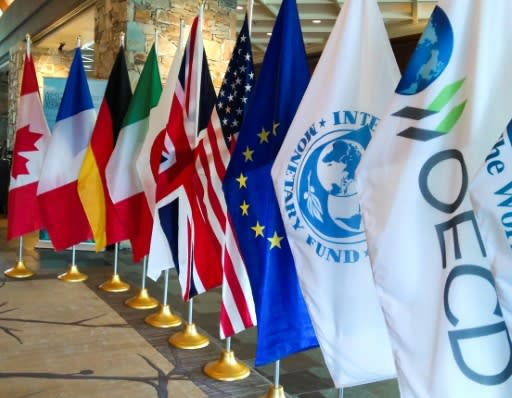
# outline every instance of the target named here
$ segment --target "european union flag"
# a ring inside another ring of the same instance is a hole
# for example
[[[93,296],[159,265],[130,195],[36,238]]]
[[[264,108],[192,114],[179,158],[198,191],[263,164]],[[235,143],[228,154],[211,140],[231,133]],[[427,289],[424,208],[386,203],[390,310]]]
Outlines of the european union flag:
[[[238,140],[223,185],[229,212],[235,228],[241,250],[247,267],[255,303],[258,326],[258,339],[256,357],[256,366],[272,362],[291,354],[317,346],[317,341],[300,288],[290,248],[285,236],[285,232],[271,178],[271,168],[309,81],[309,73],[295,0],[283,0],[264,59],[258,80],[250,98]]]

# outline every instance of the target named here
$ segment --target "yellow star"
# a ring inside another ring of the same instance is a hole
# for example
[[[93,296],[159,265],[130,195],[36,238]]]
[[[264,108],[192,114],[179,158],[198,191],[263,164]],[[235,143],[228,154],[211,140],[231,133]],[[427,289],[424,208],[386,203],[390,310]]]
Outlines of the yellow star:
[[[275,137],[277,134],[277,128],[278,128],[280,124],[275,122],[273,124],[272,133]]]
[[[248,208],[250,207],[249,203],[248,205],[244,199],[243,205],[239,206],[240,207],[242,211],[242,215],[244,216],[248,216]]]
[[[263,238],[263,231],[265,228],[265,226],[260,225],[258,221],[257,220],[257,224],[254,226],[250,228],[255,231],[255,237],[262,236]]]
[[[254,150],[251,150],[248,145],[243,153],[245,160],[245,162],[250,161],[248,160],[253,161],[253,160],[252,156],[254,152]]]
[[[272,249],[275,247],[281,248],[280,242],[285,238],[283,237],[279,237],[277,234],[277,232],[274,232],[274,234],[271,238],[267,238],[267,239],[270,243],[270,249]]]
[[[264,142],[268,143],[268,137],[270,133],[269,131],[266,131],[263,127],[261,131],[259,134],[257,134],[260,139],[260,144]]]
[[[247,188],[247,181],[248,177],[244,176],[243,173],[241,173],[239,178],[236,178],[236,179],[239,183],[240,184],[239,187],[240,188],[244,187]]]

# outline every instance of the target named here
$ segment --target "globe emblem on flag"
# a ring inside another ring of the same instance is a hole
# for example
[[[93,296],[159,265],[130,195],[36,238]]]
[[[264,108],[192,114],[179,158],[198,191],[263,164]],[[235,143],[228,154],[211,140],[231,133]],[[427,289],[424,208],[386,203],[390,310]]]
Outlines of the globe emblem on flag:
[[[404,95],[412,95],[422,91],[438,78],[448,65],[452,54],[454,40],[453,31],[448,17],[440,7],[436,7],[423,33],[402,77],[396,90],[397,93]]]
[[[312,146],[301,165],[298,173],[297,186],[297,198],[298,206],[306,223],[317,237],[331,243],[358,243],[365,240],[361,214],[357,196],[355,180],[355,171],[365,148],[357,141],[344,138],[342,132],[338,131],[323,137]]]

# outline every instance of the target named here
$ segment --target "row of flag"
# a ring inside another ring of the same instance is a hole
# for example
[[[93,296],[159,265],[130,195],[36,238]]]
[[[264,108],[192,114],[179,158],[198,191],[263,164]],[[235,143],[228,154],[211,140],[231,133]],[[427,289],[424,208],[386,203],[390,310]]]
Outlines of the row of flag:
[[[43,117],[31,56],[26,56],[11,177],[8,238],[16,237],[45,225],[57,251],[94,235],[97,249],[126,238],[131,239],[135,262],[149,253],[149,275],[156,279],[162,270],[176,266],[184,300],[222,284],[221,335],[226,338],[258,323],[257,366],[319,345],[336,386],[345,387],[397,376],[402,397],[509,397],[512,393],[512,370],[510,256],[512,175],[510,130],[505,129],[512,116],[511,75],[512,53],[507,47],[507,24],[512,16],[511,2],[440,0],[401,79],[376,0],[346,0],[310,81],[295,0],[283,0],[258,77],[254,73],[247,20],[242,27],[218,97],[213,88],[201,37],[201,15],[194,20],[186,47],[177,51],[165,88],[161,86],[155,50],[151,50],[132,99],[122,49],[113,68],[96,122],[77,48],[54,130],[50,136]]]

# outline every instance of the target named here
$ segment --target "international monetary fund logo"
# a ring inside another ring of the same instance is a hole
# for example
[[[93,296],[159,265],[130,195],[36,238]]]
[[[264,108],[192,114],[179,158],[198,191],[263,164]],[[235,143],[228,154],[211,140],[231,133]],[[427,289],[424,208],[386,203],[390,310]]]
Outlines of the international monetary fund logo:
[[[308,128],[298,142],[288,163],[284,185],[286,213],[294,229],[303,233],[305,241],[318,256],[327,261],[338,263],[356,263],[367,256],[366,241],[355,181],[355,172],[379,119],[373,115],[363,111],[344,110],[333,112]]]

